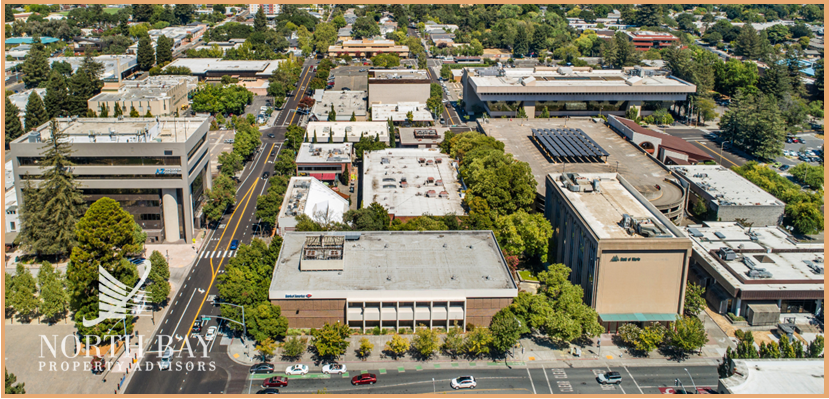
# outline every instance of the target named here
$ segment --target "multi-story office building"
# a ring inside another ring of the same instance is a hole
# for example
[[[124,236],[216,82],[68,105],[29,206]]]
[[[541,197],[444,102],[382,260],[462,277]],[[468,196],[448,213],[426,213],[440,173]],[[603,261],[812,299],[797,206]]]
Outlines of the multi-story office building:
[[[174,76],[161,75],[152,76],[140,81],[123,81],[118,91],[104,91],[88,100],[88,107],[99,114],[103,106],[107,106],[109,116],[114,116],[116,104],[120,107],[124,115],[128,115],[133,107],[142,116],[149,112],[153,116],[173,116],[184,106],[188,105],[188,94],[198,87],[198,78],[194,76]]]
[[[454,325],[465,328],[468,323],[477,326],[488,326],[493,315],[511,303],[519,292],[492,231],[426,231],[420,232],[379,231],[342,233],[324,232],[286,232],[268,293],[272,304],[279,306],[293,328],[320,328],[326,323],[343,323],[355,329],[365,329],[377,326],[394,329],[422,326],[447,329]]]
[[[408,46],[398,45],[392,40],[384,40],[363,39],[361,40],[350,40],[342,42],[341,45],[335,45],[329,46],[328,53],[329,57],[335,57],[346,54],[353,57],[361,57],[370,58],[379,54],[392,53],[396,54],[401,58],[407,58],[409,54]]]
[[[281,4],[249,4],[249,11],[250,15],[254,15],[259,12],[260,7],[265,15],[276,15],[281,13]]]
[[[193,240],[195,228],[201,227],[201,206],[205,189],[211,188],[211,175],[209,171],[208,118],[157,118],[58,118],[58,128],[65,134],[73,152],[68,159],[75,164],[71,169],[88,204],[106,196],[118,201],[124,209],[134,216],[136,222],[143,227],[150,241],[177,242],[181,240]],[[37,186],[42,174],[43,147],[51,136],[51,125],[47,123],[11,143],[11,153],[18,200],[24,202],[20,182],[30,181]]]
[[[370,70],[368,81],[368,100],[370,107],[379,104],[391,104],[395,105],[401,103],[413,102],[425,104],[430,95],[430,86],[431,82],[428,74],[426,70]]]
[[[652,48],[658,49],[667,48],[676,45],[681,45],[681,42],[679,38],[669,33],[662,32],[640,31],[635,32],[629,31],[625,31],[625,33],[636,49],[642,51],[648,50]]]
[[[584,288],[584,302],[596,310],[605,329],[611,333],[625,323],[646,324],[652,322],[667,324],[683,313],[685,287],[692,242],[643,196],[618,173],[566,173],[561,174],[549,174],[546,178],[547,197],[545,213],[553,228],[550,250],[553,262],[564,264],[572,270],[571,282]]]

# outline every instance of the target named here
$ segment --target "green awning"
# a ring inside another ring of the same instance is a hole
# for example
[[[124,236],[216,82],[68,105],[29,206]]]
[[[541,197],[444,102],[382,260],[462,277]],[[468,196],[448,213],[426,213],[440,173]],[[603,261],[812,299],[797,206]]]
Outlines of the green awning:
[[[603,314],[598,314],[602,322],[649,322],[672,321],[676,321],[677,314],[669,313],[607,313]]]

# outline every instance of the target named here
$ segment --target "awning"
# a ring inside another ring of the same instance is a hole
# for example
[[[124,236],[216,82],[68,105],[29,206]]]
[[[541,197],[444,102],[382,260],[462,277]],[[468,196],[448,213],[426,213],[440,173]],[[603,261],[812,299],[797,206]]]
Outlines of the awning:
[[[645,322],[676,321],[677,314],[671,313],[666,313],[662,314],[658,313],[623,313],[617,314],[598,314],[602,322]]]
[[[323,180],[327,181],[336,179],[336,174],[334,173],[312,173],[309,175],[319,180]]]

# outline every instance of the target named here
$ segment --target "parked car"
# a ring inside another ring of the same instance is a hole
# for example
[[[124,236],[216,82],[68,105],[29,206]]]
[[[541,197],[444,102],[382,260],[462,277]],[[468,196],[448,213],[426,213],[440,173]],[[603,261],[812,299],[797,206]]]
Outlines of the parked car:
[[[300,364],[296,364],[291,366],[290,366],[286,369],[285,373],[288,375],[304,375],[308,373],[308,366]]]
[[[377,379],[375,374],[365,373],[353,377],[351,381],[352,385],[364,385],[366,384],[371,385],[376,383]]]
[[[288,385],[288,378],[281,376],[276,376],[266,379],[262,384],[262,388],[285,387]]]
[[[267,137],[270,138],[275,138],[275,135],[273,134],[268,134]]]
[[[453,389],[457,389],[466,388],[472,389],[476,387],[477,383],[473,376],[461,376],[451,380],[450,385]]]
[[[202,327],[201,321],[200,320],[196,320],[193,326],[192,331],[194,333],[198,333],[201,331]]]
[[[269,363],[259,363],[250,367],[250,373],[253,374],[264,374],[273,373],[275,369],[274,370],[274,365]]]
[[[262,179],[268,179],[269,175],[269,173],[270,172],[266,171],[264,173],[263,171]]]
[[[275,388],[265,388],[267,389],[263,389],[256,392],[256,394],[279,394],[279,390]]]
[[[782,171],[788,171],[786,170],[790,169],[790,166],[789,165],[782,165],[779,169]]]
[[[331,363],[323,366],[322,371],[325,374],[343,374],[347,372],[347,368],[345,365],[336,363]]]
[[[778,167],[782,166],[782,163],[778,161],[779,162],[773,162],[771,166],[775,168],[780,168]]]
[[[233,240],[230,245],[230,250],[234,250],[238,249],[239,241],[240,240]]]
[[[217,327],[213,326],[212,326],[207,329],[207,331],[205,335],[205,341],[211,341],[215,338],[217,331]]]
[[[234,144],[235,142],[235,140],[233,139],[226,139],[225,142],[227,144]]]
[[[614,371],[610,371],[599,375],[597,377],[598,382],[602,384],[619,384],[622,382],[621,373]]]

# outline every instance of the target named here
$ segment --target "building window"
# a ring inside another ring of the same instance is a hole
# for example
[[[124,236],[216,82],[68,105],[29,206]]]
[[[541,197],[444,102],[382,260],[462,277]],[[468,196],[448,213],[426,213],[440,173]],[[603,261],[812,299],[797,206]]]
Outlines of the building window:
[[[140,217],[140,219],[144,221],[151,220],[161,220],[161,215],[159,214],[141,214]]]
[[[15,222],[10,222],[10,230],[15,232],[16,228]]]

